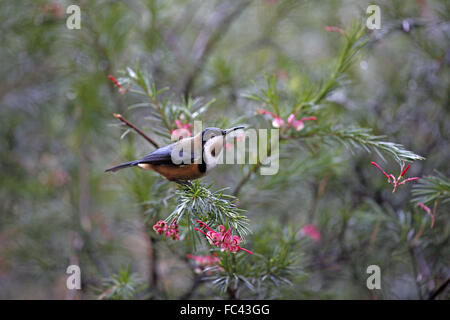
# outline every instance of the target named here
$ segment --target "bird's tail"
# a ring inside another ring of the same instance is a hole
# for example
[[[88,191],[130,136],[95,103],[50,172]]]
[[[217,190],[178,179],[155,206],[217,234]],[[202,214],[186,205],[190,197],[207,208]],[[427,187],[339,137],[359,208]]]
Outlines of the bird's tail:
[[[116,166],[105,170],[105,172],[114,172],[121,169],[138,165],[139,163],[139,161],[130,161]]]

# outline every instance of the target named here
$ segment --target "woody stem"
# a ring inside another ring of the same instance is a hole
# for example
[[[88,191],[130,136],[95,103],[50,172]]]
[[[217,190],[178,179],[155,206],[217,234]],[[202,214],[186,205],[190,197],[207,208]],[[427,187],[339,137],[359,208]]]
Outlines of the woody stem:
[[[149,137],[142,131],[134,125],[127,120],[120,114],[114,113],[113,116],[124,123],[129,127],[135,131],[156,148],[159,148],[158,144],[153,140]]]

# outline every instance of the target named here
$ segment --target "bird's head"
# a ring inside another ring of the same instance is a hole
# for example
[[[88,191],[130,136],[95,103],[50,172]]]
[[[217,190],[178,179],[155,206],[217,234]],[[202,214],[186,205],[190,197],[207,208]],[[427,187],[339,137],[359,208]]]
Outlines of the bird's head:
[[[205,128],[201,133],[202,140],[203,146],[203,153],[205,162],[207,166],[207,170],[212,168],[216,166],[218,157],[223,150],[227,136],[231,133],[244,128],[244,126],[238,126],[232,128],[223,130],[223,129],[213,127],[211,128]]]

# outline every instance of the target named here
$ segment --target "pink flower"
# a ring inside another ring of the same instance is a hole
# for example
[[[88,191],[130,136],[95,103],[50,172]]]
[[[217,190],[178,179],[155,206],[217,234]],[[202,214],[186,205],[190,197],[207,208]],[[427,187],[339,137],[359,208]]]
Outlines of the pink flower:
[[[272,126],[275,128],[280,128],[284,126],[284,120],[279,117],[275,117],[272,122]]]
[[[410,167],[410,165],[408,165],[405,169],[404,167],[404,163],[402,164],[401,171],[400,175],[396,178],[393,174],[387,174],[377,163],[373,162],[371,162],[371,164],[378,168],[386,177],[388,179],[388,183],[389,183],[393,185],[393,189],[392,193],[394,193],[399,185],[403,185],[407,182],[414,181],[419,179],[419,177],[415,177],[409,178],[403,180],[403,177]]]
[[[304,225],[301,229],[301,232],[305,235],[309,237],[315,241],[320,241],[321,237],[321,235],[319,231],[315,226],[311,224],[306,224],[308,225]]]
[[[234,142],[237,141],[244,141],[246,136],[244,135],[246,134],[240,134],[236,136],[235,136],[233,140],[233,143],[225,143],[225,146],[226,150],[232,149],[234,146]]]
[[[239,246],[241,239],[237,236],[232,236],[232,230],[230,227],[227,231],[223,225],[219,225],[219,231],[214,230],[200,220],[195,221],[201,225],[200,228],[195,228],[196,231],[199,231],[204,234],[210,243],[219,248],[223,251],[228,251],[234,253],[238,252],[238,251],[242,250],[252,255],[252,252]],[[204,227],[208,230],[206,233],[200,229]]]
[[[431,216],[431,209],[429,207],[424,204],[420,202],[419,202],[415,205],[419,207],[420,207],[425,210],[427,214]]]
[[[160,219],[153,227],[154,231],[158,233],[160,235],[164,233],[166,231],[167,227],[167,223],[165,221],[161,220]]]
[[[180,138],[184,138],[192,136],[192,132],[191,129],[192,125],[188,123],[184,124],[183,125],[179,119],[175,120],[175,124],[177,128],[172,130],[171,131],[172,140],[179,140]]]
[[[258,109],[255,111],[259,114],[267,114],[273,117],[272,126],[275,128],[280,128],[285,126],[289,128],[289,127],[293,128],[298,131],[302,130],[304,127],[304,121],[312,120],[316,120],[316,117],[308,117],[297,120],[295,118],[295,114],[291,114],[288,118],[287,120],[287,124],[285,124],[285,122],[282,118],[267,110],[263,109]]]
[[[303,121],[316,120],[316,117],[312,116],[313,117],[308,117],[297,120],[295,118],[295,114],[291,114],[288,118],[287,123],[288,121],[288,127],[291,127],[298,131],[302,130],[304,128],[304,124]]]
[[[190,129],[192,126],[192,125],[188,123],[184,124],[180,123],[182,122],[178,120],[175,120],[175,123],[178,129],[185,129],[190,131]]]
[[[160,235],[164,234],[165,236],[170,238],[174,240],[179,240],[179,233],[178,226],[176,223],[176,218],[169,224],[168,223],[162,220],[158,221],[153,227],[154,231]]]
[[[119,90],[119,91],[121,94],[125,94],[129,88],[130,87],[124,88],[123,88],[114,76],[110,75],[108,77],[116,86]]]
[[[227,150],[232,149],[234,145],[231,143],[226,143],[225,146],[226,151]]]
[[[274,118],[272,122],[273,127],[275,128],[279,128],[284,126],[284,120],[280,118],[280,117],[269,111],[264,109],[257,109],[256,112],[263,115],[268,114]]]
[[[328,32],[337,32],[342,34],[345,35],[345,31],[343,29],[336,27],[325,26],[325,31]]]
[[[197,256],[190,254],[185,255],[189,259],[193,259],[197,266],[198,267],[194,269],[196,273],[200,273],[204,271],[205,268],[217,266],[219,265],[220,259],[217,255],[217,253],[213,253],[212,255]],[[210,271],[206,271],[207,275],[208,274],[212,273]],[[218,269],[222,270],[224,269],[220,268]]]
[[[63,18],[64,16],[64,11],[61,6],[58,3],[54,2],[50,2],[41,8],[44,12],[52,15],[57,18]]]
[[[217,255],[217,253],[213,253],[212,255],[196,256],[191,254],[187,254],[186,257],[193,260],[200,266],[204,267],[216,265],[219,263],[220,259]]]
[[[424,204],[420,202],[419,202],[415,205],[423,209],[427,214],[427,215],[431,217],[431,228],[433,228],[435,221],[435,211],[437,210],[433,210],[433,214],[430,208]]]

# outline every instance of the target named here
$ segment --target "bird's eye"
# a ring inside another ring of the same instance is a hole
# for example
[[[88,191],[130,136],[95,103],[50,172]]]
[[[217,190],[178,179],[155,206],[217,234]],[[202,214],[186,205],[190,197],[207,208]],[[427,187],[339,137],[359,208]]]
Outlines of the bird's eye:
[[[211,154],[214,158],[216,154],[216,152],[215,147],[213,150],[212,148]]]

